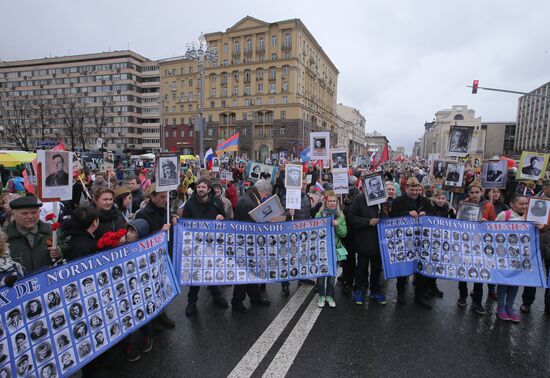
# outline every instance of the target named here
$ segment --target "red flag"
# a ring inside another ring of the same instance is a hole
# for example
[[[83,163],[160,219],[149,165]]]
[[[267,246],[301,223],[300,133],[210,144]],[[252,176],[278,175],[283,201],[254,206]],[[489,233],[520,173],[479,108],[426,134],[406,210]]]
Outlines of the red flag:
[[[382,152],[382,154],[379,160],[372,163],[371,168],[373,170],[375,169],[383,163],[389,160],[389,149],[388,144],[386,144]]]
[[[61,151],[66,151],[66,149],[63,143],[63,142],[59,141],[61,142],[56,146],[53,148],[52,149],[52,150]]]

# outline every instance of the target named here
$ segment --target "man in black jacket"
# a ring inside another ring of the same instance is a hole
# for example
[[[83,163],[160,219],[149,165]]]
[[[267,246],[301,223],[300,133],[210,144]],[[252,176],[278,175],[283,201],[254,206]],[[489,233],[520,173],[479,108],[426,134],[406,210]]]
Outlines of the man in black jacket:
[[[214,193],[211,189],[211,185],[209,180],[205,178],[201,178],[196,183],[195,190],[191,196],[185,203],[182,213],[182,218],[193,219],[208,219],[222,221],[226,216],[224,206],[220,199],[216,197]],[[190,286],[188,296],[188,304],[185,312],[188,317],[194,316],[197,312],[196,301],[197,303],[200,286]],[[218,286],[209,286],[208,289],[213,298],[214,304],[222,308],[228,308],[228,303],[222,296],[219,290]]]
[[[254,186],[242,195],[236,206],[234,221],[255,222],[250,216],[248,213],[262,203],[262,201],[270,197],[272,192],[272,187],[269,181],[261,179],[255,182]],[[233,294],[232,303],[233,310],[244,313],[248,311],[243,302],[247,293],[249,296],[252,304],[258,304],[266,306],[270,306],[270,301],[263,297],[260,291],[259,285],[255,284],[245,284],[243,285],[235,285]]]
[[[98,251],[96,238],[94,237],[94,233],[99,224],[99,213],[94,207],[78,207],[73,213],[71,218],[66,223],[63,227],[66,231],[67,236],[70,236],[67,250],[63,255],[69,260],[74,260],[97,252]]]
[[[140,208],[140,206],[144,199],[144,195],[142,190],[140,186],[140,182],[139,178],[135,177],[129,179],[128,183],[128,187],[130,190],[132,194],[132,206],[131,211],[134,215]]]
[[[421,195],[422,187],[419,181],[415,177],[410,177],[406,184],[405,194],[400,196],[393,201],[390,216],[395,217],[411,216],[415,219],[431,211],[431,203],[429,199]],[[426,296],[426,277],[417,274],[415,278],[415,302],[425,308],[431,309],[432,307]],[[405,294],[405,290],[407,283],[407,277],[397,277],[397,290],[398,296],[397,301],[402,304],[406,303]]]
[[[149,225],[151,235],[162,230],[170,232],[170,224],[166,223],[167,217],[167,210],[168,192],[156,192],[156,184],[152,184],[148,189],[149,196],[149,200],[146,206],[136,214],[135,219],[145,219]],[[155,320],[155,325],[159,324],[166,328],[175,328],[175,322],[167,316],[166,312],[162,311]],[[139,235],[141,237],[145,237],[150,235]],[[159,331],[161,328],[157,328]]]

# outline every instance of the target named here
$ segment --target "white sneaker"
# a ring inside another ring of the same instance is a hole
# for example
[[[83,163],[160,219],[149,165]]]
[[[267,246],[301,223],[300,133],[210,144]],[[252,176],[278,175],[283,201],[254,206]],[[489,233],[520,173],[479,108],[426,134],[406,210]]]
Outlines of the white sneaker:
[[[320,295],[318,302],[318,306],[319,308],[323,308],[325,305],[325,297],[321,296]]]
[[[328,297],[327,295],[326,300],[328,303],[329,307],[334,308],[336,307],[336,304],[333,298],[329,296]]]

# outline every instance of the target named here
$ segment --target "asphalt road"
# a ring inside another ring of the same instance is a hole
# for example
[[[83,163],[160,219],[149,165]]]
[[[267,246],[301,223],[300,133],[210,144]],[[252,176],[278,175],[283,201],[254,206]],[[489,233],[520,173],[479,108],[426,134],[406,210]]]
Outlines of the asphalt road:
[[[342,296],[338,284],[336,298],[337,308],[317,309],[317,299],[312,286],[297,287],[296,283],[291,283],[291,297],[282,297],[279,285],[268,285],[267,294],[272,301],[272,307],[250,306],[249,314],[242,314],[214,307],[208,291],[201,289],[197,316],[190,319],[184,316],[187,288],[168,308],[168,312],[177,324],[175,329],[156,334],[153,351],[131,364],[117,355],[108,375],[118,378],[129,377],[273,377],[357,377],[373,376],[396,377],[408,376],[487,377],[550,377],[550,316],[543,314],[543,290],[538,290],[536,301],[530,314],[523,315],[520,325],[496,319],[496,303],[487,302],[487,316],[480,316],[471,311],[469,304],[465,310],[456,306],[458,291],[456,282],[443,281],[438,284],[445,293],[444,299],[433,298],[433,310],[425,310],[412,303],[413,295],[412,285],[407,290],[409,303],[402,305],[396,303],[395,281],[387,281],[384,286],[389,301],[386,306],[367,301],[362,307],[352,303],[351,295]],[[229,301],[233,288],[224,288],[222,292]],[[516,304],[521,300],[521,289]]]

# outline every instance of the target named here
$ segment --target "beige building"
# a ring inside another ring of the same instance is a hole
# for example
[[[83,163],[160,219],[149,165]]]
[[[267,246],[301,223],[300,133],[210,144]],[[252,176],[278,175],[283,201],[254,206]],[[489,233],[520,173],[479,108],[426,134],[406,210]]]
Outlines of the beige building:
[[[112,52],[9,62],[0,62],[0,137],[3,145],[9,145],[13,148],[28,150],[54,144],[61,140],[72,150],[91,150],[103,148],[120,153],[144,153],[143,122],[150,126],[146,130],[151,139],[149,146],[154,146],[154,133],[158,126],[158,115],[154,113],[158,96],[158,65],[131,51],[116,51]],[[144,113],[144,108],[154,108],[149,112]]]
[[[367,133],[365,140],[367,151],[367,153],[371,156],[378,152],[380,156],[386,144],[389,144],[389,141],[386,136],[376,131],[371,132],[373,133]]]
[[[504,155],[508,157],[516,157],[514,150],[516,123],[514,122],[483,122],[481,125],[482,130],[485,130],[486,136],[484,150],[484,158],[489,159],[495,156],[499,156]]]
[[[543,97],[524,95],[518,101],[516,136],[514,146],[516,153],[521,154],[522,151],[542,152],[547,153],[550,149],[550,97]],[[550,96],[550,81],[530,92],[531,94],[539,95]]]
[[[365,141],[365,125],[366,121],[364,116],[357,109],[339,103],[337,105],[338,125],[336,133],[336,146],[346,148],[348,149],[350,156],[360,156],[366,154]]]
[[[444,160],[447,156],[447,151],[450,126],[464,126],[473,127],[473,136],[469,152],[471,154],[483,154],[485,143],[485,131],[481,127],[481,117],[475,117],[475,110],[469,108],[465,105],[453,105],[451,109],[446,109],[438,111],[435,115],[434,121],[425,123],[425,131],[420,141],[420,157],[427,159],[432,153]]]
[[[247,16],[225,31],[205,34],[208,47],[217,49],[217,60],[204,64],[203,112],[206,123],[204,138],[205,150],[240,131],[239,154],[247,154],[250,158],[262,160],[274,153],[284,152],[296,155],[309,143],[309,131],[329,131],[334,134],[336,127],[336,101],[338,70],[299,18],[269,23]],[[183,131],[194,133],[195,145],[194,154],[198,153],[199,98],[199,63],[183,56],[160,61],[161,83],[161,98],[164,102],[162,117],[168,131],[172,126],[183,127]],[[171,138],[169,133],[164,136]]]

